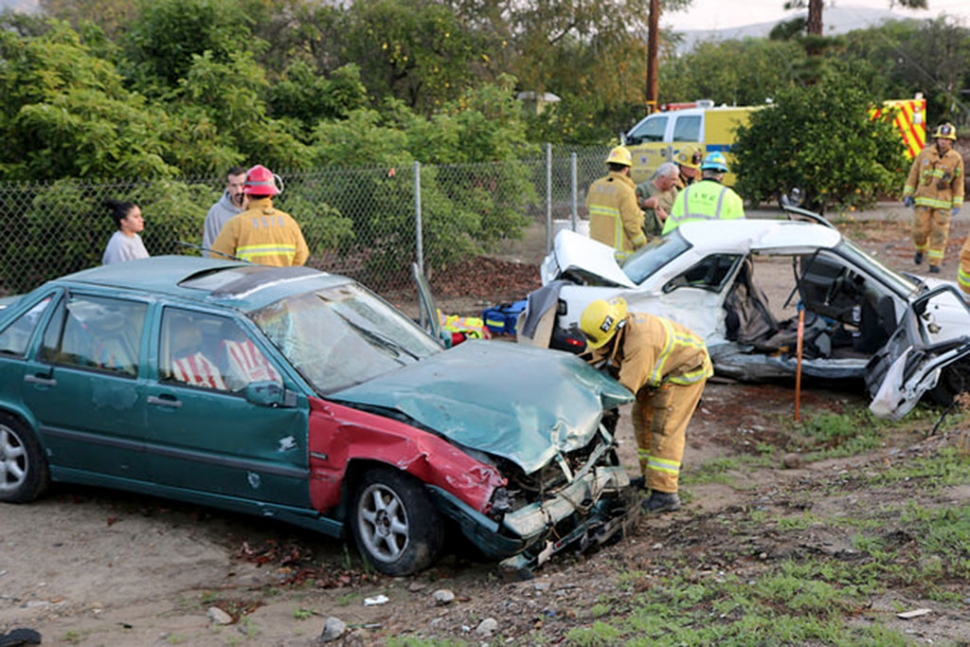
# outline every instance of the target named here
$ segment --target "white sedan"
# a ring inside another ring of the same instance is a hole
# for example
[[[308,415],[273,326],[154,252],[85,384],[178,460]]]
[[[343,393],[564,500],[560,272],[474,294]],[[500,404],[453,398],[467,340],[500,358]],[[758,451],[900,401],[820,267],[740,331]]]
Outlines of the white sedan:
[[[963,378],[970,375],[970,310],[954,283],[921,278],[891,270],[829,225],[800,221],[750,219],[685,224],[666,237],[654,240],[618,265],[612,248],[570,231],[561,231],[541,268],[543,287],[529,295],[529,307],[521,325],[520,340],[561,349],[576,350],[581,312],[592,300],[624,297],[630,310],[657,314],[681,323],[705,339],[718,375],[752,381],[794,377],[798,365],[797,348],[798,308],[805,309],[801,371],[804,376],[829,379],[865,379],[876,414],[897,419],[909,411],[928,390],[941,402],[964,390]],[[761,285],[771,285],[773,301],[766,295]]]

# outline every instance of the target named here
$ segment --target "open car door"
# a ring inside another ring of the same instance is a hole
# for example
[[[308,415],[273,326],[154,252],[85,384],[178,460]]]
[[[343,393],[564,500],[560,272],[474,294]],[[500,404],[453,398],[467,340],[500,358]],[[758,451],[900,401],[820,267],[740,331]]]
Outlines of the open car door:
[[[943,285],[920,295],[904,313],[901,322],[885,346],[875,353],[868,364],[865,376],[867,390],[872,398],[870,409],[877,416],[898,420],[911,410],[929,390],[940,404],[950,400],[970,385],[970,336],[965,335],[934,343],[930,336],[931,321],[924,315],[933,298],[955,298],[966,307],[962,295],[952,285]]]

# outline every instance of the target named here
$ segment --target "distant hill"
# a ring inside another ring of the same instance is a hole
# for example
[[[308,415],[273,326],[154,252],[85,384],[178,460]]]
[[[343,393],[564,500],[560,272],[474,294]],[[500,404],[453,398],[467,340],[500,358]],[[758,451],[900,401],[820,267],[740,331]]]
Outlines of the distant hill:
[[[902,12],[840,4],[836,6],[827,6],[823,13],[823,30],[825,35],[840,35],[855,30],[876,27],[887,21],[896,20],[919,20]],[[718,41],[742,39],[747,37],[766,38],[779,21],[748,24],[739,27],[709,30],[685,30],[680,32],[684,38],[682,45],[678,48],[681,52],[689,50],[695,43],[710,40]],[[807,15],[807,11],[792,13],[791,18]]]
[[[10,9],[21,12],[29,13],[33,13],[37,11],[39,6],[39,0],[0,0],[0,9]]]

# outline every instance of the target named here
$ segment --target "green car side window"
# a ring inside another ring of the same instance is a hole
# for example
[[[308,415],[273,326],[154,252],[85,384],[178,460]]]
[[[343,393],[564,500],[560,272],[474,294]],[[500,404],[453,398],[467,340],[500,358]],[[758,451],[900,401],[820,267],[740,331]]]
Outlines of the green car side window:
[[[23,356],[26,352],[29,342],[41,316],[50,303],[52,297],[48,296],[39,302],[29,310],[21,315],[0,333],[0,354],[6,354],[18,356]]]
[[[163,315],[161,331],[159,381],[222,391],[241,392],[252,382],[269,381],[282,385],[282,379],[278,371],[237,323],[229,318],[167,306]]]
[[[141,339],[147,308],[145,303],[90,296],[73,295],[59,303],[44,336],[41,359],[57,364],[102,370],[131,377],[137,376]]]

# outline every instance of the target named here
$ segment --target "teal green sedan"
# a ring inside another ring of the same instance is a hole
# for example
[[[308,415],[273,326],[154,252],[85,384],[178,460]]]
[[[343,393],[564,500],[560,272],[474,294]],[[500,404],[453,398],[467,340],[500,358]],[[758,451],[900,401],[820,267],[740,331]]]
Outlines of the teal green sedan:
[[[274,518],[337,537],[350,536],[366,559],[381,573],[406,576],[429,566],[443,551],[450,533],[462,533],[488,558],[514,569],[531,569],[566,547],[595,545],[618,535],[632,509],[628,476],[618,460],[613,432],[617,407],[633,399],[629,391],[570,354],[495,341],[469,341],[448,350],[406,316],[352,280],[306,268],[274,268],[237,262],[175,256],[159,257],[90,269],[49,282],[0,310],[0,503],[26,503],[40,496],[52,481],[110,487]]]

